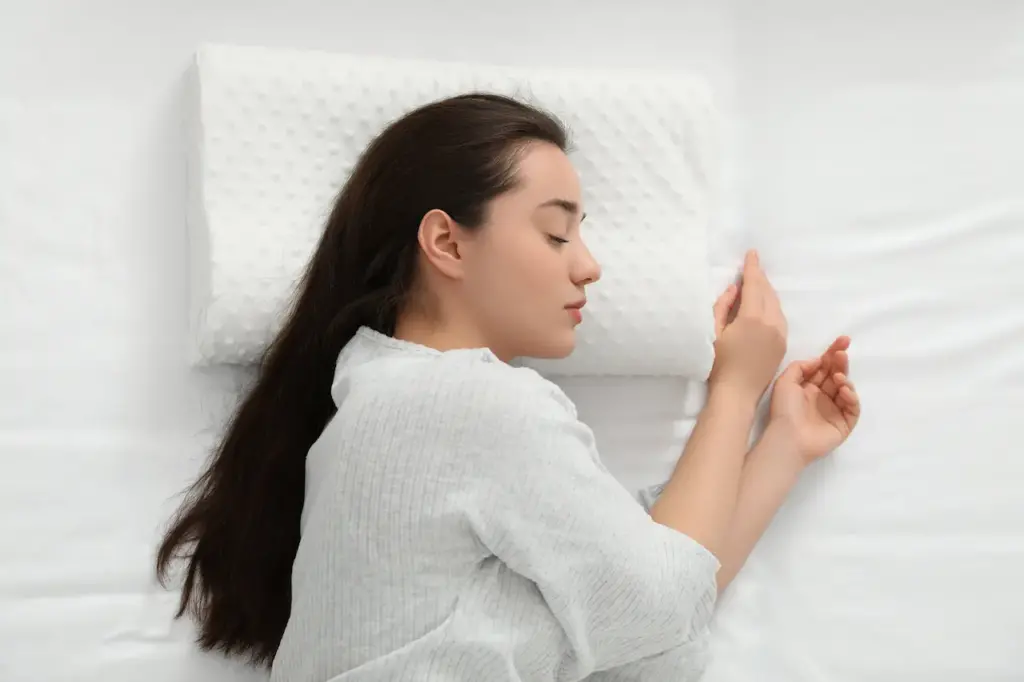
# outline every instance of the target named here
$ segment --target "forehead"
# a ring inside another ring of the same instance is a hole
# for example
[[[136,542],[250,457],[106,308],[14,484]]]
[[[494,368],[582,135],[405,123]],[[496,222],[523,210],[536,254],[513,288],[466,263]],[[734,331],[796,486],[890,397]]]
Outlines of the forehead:
[[[532,143],[520,154],[517,170],[519,182],[517,194],[526,199],[535,200],[538,204],[553,198],[563,199],[579,203],[581,188],[576,170],[568,156],[556,146],[546,143]]]

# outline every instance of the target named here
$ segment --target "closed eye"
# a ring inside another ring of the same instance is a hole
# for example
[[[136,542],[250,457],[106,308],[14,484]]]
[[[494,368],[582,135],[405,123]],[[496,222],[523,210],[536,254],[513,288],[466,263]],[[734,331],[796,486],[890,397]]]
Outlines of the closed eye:
[[[554,235],[548,235],[550,241],[558,245],[569,243],[567,239],[561,238]]]

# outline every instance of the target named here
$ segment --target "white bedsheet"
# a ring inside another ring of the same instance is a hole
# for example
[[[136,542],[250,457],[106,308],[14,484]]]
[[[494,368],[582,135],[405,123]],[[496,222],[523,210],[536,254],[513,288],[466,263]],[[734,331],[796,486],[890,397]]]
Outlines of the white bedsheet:
[[[1010,3],[830,3],[740,1],[733,8],[739,147],[738,239],[719,253],[734,255],[747,242],[758,247],[787,307],[793,357],[816,352],[839,332],[853,336],[852,371],[866,410],[856,436],[841,450],[809,471],[719,609],[709,681],[1003,681],[1024,679],[1024,597],[1018,589],[1024,566],[1024,464],[1019,445],[1024,392],[1024,7]],[[204,682],[263,679],[261,675],[192,650],[188,625],[169,621],[174,599],[151,585],[151,553],[156,530],[172,507],[167,498],[189,480],[242,375],[186,369],[187,278],[181,145],[110,144],[177,134],[180,91],[141,73],[131,97],[65,82],[62,96],[17,80],[0,101],[0,287],[4,292],[0,362],[0,647],[0,680],[7,682]],[[669,380],[566,379],[565,385],[597,432],[603,455],[628,486],[646,483],[666,474],[692,423],[686,385]],[[108,58],[103,66],[130,80],[132,64]]]

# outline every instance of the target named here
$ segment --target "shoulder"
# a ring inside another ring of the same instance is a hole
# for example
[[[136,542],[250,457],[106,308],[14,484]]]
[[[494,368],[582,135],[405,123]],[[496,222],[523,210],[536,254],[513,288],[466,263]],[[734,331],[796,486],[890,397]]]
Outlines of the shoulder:
[[[482,417],[495,417],[541,413],[576,419],[576,407],[557,385],[531,368],[513,366],[501,361],[489,351],[471,350],[444,353],[432,363],[425,363],[413,370],[423,387],[427,388],[447,402],[464,405],[470,411]]]
[[[557,385],[530,368],[513,366],[503,362],[487,350],[471,349],[444,352],[433,356],[384,359],[365,369],[360,393],[373,398],[375,403],[385,400],[402,412],[443,413],[446,422],[459,417],[471,418],[481,422],[513,422],[523,419],[577,420],[576,407]]]

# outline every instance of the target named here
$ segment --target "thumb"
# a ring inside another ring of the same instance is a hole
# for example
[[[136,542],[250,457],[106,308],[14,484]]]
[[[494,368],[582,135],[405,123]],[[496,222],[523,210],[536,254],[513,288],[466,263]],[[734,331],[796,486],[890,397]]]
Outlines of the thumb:
[[[716,338],[720,336],[726,325],[728,320],[729,314],[737,299],[739,292],[739,288],[736,284],[732,284],[722,293],[716,301],[713,308]]]
[[[822,362],[821,357],[817,357],[810,360],[791,362],[777,379],[778,382],[784,383],[801,384],[812,376],[818,369]]]

